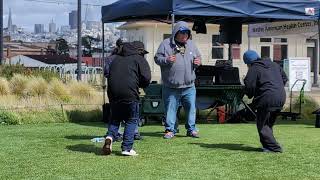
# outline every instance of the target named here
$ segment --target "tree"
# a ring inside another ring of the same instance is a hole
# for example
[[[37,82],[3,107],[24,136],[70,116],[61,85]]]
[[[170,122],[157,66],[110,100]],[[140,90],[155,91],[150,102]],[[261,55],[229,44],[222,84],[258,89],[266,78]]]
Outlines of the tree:
[[[64,55],[69,56],[69,48],[68,43],[65,39],[61,38],[60,38],[56,40],[56,50],[59,56],[60,55]]]
[[[92,46],[95,42],[99,42],[100,40],[97,38],[93,38],[95,37],[89,36],[88,35],[83,37],[82,38],[83,52],[83,56],[90,57],[92,57],[93,50],[93,46]]]

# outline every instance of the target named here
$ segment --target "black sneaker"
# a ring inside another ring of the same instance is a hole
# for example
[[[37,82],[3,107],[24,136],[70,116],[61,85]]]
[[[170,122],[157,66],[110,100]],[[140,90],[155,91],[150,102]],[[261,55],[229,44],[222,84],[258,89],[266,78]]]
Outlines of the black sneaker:
[[[143,138],[140,134],[140,133],[134,135],[134,140],[143,140]]]
[[[190,137],[195,138],[199,138],[200,137],[198,132],[197,131],[193,131],[191,132],[187,132],[187,136]]]
[[[123,139],[123,135],[119,133],[115,138],[115,140],[113,141],[117,142],[121,142]]]

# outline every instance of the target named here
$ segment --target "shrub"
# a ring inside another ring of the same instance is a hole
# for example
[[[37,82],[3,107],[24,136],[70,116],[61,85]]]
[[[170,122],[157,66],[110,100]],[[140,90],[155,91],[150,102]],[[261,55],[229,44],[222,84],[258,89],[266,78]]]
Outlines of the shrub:
[[[41,70],[35,69],[37,70],[32,70],[31,73],[31,75],[37,77],[41,77],[47,81],[48,82],[52,81],[54,79],[59,79],[59,74],[48,70]]]
[[[12,93],[17,95],[20,96],[24,95],[25,92],[27,87],[28,79],[28,78],[24,76],[19,74],[15,74],[12,78],[10,82],[10,88]]]
[[[48,89],[48,85],[44,78],[40,77],[34,77],[29,79],[27,87],[27,94],[33,96],[42,96],[46,95]]]
[[[44,111],[39,111],[35,110],[26,112],[21,112],[17,113],[19,114],[21,118],[21,122],[24,124],[32,124],[51,123],[57,123],[66,122],[67,120],[65,114],[59,109],[48,109]]]
[[[16,125],[17,125],[21,124],[20,117],[15,113],[8,111],[0,111],[0,124]]]
[[[301,115],[300,116],[302,120],[313,120],[315,119],[315,115],[311,113],[320,107],[319,106],[319,105],[315,100],[308,96],[303,96],[305,97],[302,97],[301,111]],[[294,112],[298,113],[299,111],[299,101],[300,101],[299,97],[294,100],[293,99],[292,108],[292,112]],[[290,107],[288,107],[283,111],[288,112],[290,111]]]
[[[308,96],[304,96],[302,100],[301,117],[303,119],[307,120],[311,120],[315,119],[315,115],[312,114],[312,112],[319,108],[319,105],[315,100]],[[299,98],[297,98],[293,105],[293,110],[296,112],[300,111],[299,110]]]
[[[67,116],[69,122],[102,122],[102,113],[101,109],[97,109],[93,110],[71,110],[66,112]]]
[[[8,95],[10,92],[9,84],[7,80],[4,78],[0,78],[0,95]]]
[[[4,65],[0,66],[0,76],[4,77],[8,79],[11,79],[15,74],[19,74],[27,76],[32,76],[41,77],[45,79],[45,80],[49,82],[51,79],[55,78],[59,78],[59,74],[58,73],[47,70],[32,69],[24,67],[25,66],[19,65]]]
[[[71,96],[68,90],[64,84],[60,81],[57,79],[55,79],[51,81],[50,84],[49,92],[51,96],[63,102],[70,102],[71,100]]]
[[[11,79],[14,75],[15,74],[24,74],[25,68],[21,65],[4,65],[0,66],[0,75],[3,77],[8,78],[6,79]]]
[[[94,95],[94,91],[95,91],[93,87],[88,84],[83,82],[78,82],[74,81],[69,84],[70,90],[71,91],[73,95],[83,98],[88,98]]]

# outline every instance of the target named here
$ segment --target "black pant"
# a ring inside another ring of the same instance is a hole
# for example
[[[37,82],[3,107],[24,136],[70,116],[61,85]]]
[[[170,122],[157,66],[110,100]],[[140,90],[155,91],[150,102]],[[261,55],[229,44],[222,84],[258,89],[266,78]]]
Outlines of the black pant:
[[[281,147],[277,142],[273,134],[273,127],[279,110],[258,109],[257,109],[257,127],[260,139],[260,141],[263,147],[271,151],[278,152],[282,152],[282,148]]]

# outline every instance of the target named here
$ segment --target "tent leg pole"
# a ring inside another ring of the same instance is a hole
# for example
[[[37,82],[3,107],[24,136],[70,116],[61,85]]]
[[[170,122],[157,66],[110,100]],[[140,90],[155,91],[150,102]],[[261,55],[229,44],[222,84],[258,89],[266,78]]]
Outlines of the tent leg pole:
[[[247,33],[248,43],[248,50],[250,50],[251,42],[250,41],[249,28],[249,24],[248,27]]]
[[[314,64],[314,79],[313,86],[315,87],[319,87],[318,83],[319,69],[320,53],[319,55],[320,51],[320,43],[319,45],[320,41],[320,20],[318,20],[318,37],[316,41],[316,47],[317,51],[316,56],[316,60]]]
[[[232,44],[229,43],[228,52],[228,61],[230,61],[232,66],[233,66],[232,53]]]
[[[105,105],[106,101],[106,79],[104,75],[105,68],[104,70],[105,64],[105,57],[104,59],[105,53],[105,42],[104,27],[104,22],[102,22],[102,49],[101,47],[102,51],[102,80],[103,96],[103,102]]]
[[[171,26],[172,30],[172,34],[173,33],[175,20],[175,16],[172,12],[171,17],[171,22],[172,28]]]

